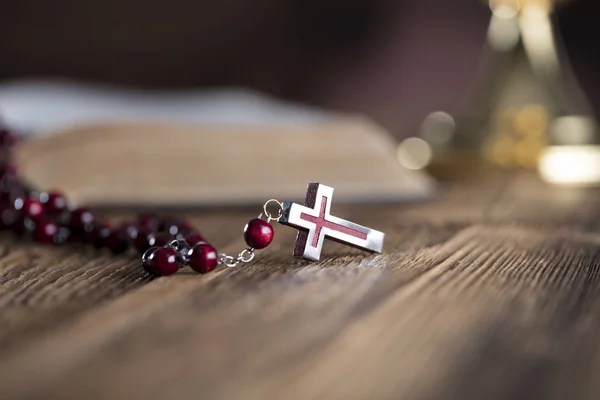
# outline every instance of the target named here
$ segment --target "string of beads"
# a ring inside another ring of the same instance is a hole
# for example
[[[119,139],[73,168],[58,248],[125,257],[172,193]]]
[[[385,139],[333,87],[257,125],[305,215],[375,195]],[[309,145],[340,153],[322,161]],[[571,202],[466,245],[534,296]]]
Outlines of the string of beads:
[[[114,226],[97,218],[89,209],[82,207],[72,207],[65,195],[58,191],[39,192],[25,186],[19,178],[17,169],[11,162],[11,151],[18,142],[18,138],[5,127],[0,126],[0,230],[9,231],[22,238],[29,238],[40,244],[66,245],[71,244],[88,245],[98,249],[107,249],[115,255],[119,255],[137,252],[141,257],[141,263],[145,271],[154,276],[164,276],[173,274],[183,267],[188,266],[195,271],[202,274],[212,271],[220,264],[230,267],[249,262],[254,258],[255,250],[266,248],[273,241],[274,231],[270,221],[279,219],[280,214],[274,218],[267,212],[266,206],[274,200],[269,200],[263,207],[263,213],[246,224],[244,231],[244,237],[248,247],[235,257],[219,253],[188,221],[172,218],[162,218],[155,214],[141,214],[135,221],[127,222]]]

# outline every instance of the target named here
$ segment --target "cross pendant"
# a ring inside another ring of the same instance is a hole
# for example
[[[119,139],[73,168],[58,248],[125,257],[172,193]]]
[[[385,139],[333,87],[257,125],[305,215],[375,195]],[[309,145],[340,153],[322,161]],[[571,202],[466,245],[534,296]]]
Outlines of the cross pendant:
[[[319,261],[324,239],[326,238],[361,249],[381,253],[383,247],[384,233],[373,229],[368,228],[334,216],[330,214],[333,192],[334,188],[318,183],[309,183],[304,206],[296,203],[284,202],[282,216],[278,222],[299,229],[293,255],[299,257],[303,257],[315,261]]]

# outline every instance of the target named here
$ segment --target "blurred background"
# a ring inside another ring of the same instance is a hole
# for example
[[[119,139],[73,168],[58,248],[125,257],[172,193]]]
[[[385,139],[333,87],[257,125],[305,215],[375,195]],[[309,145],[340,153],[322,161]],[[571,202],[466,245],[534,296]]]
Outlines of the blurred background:
[[[234,85],[250,86],[277,95],[340,109],[368,113],[397,135],[403,135],[429,113],[438,110],[455,111],[472,89],[485,48],[486,34],[490,20],[490,6],[483,0],[243,0],[201,1],[112,0],[96,1],[57,0],[50,2],[22,1],[3,1],[0,29],[0,49],[3,61],[0,65],[0,80],[36,75],[67,77],[145,87],[187,87]],[[600,103],[600,53],[597,42],[600,29],[595,20],[600,4],[592,0],[576,0],[559,5],[555,20],[574,68],[593,104]]]
[[[596,118],[600,105],[600,53],[596,39],[600,33],[600,27],[595,20],[600,4],[592,0],[555,1],[545,0],[238,0],[207,1],[177,0],[84,1],[60,0],[49,2],[25,0],[3,2],[0,29],[0,81],[36,76],[57,77],[146,89],[189,89],[237,86],[249,87],[277,97],[338,111],[368,115],[394,135],[400,143],[399,154],[407,153],[417,158],[416,168],[430,166],[433,160],[466,160],[465,150],[499,166],[526,168],[538,167],[549,145],[586,146],[592,163],[600,170],[600,157],[593,146],[599,144]],[[551,155],[551,165],[569,163],[576,155]],[[597,176],[581,178],[583,183],[600,181]],[[425,145],[427,158],[419,161]]]

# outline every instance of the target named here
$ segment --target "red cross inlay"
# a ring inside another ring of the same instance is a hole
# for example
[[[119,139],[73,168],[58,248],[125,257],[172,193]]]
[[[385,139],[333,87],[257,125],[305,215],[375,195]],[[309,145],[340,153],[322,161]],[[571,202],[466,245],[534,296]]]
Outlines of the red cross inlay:
[[[318,217],[313,216],[305,213],[301,213],[300,218],[315,224],[315,234],[313,238],[312,247],[317,247],[322,228],[324,227],[364,240],[367,238],[367,234],[332,222],[325,219],[325,215],[328,198],[324,196],[322,198],[321,205]]]

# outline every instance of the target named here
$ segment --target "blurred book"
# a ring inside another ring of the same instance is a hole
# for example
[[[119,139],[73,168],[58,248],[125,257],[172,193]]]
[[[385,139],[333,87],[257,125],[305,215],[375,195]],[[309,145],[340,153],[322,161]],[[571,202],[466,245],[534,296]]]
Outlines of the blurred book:
[[[300,201],[304,198],[304,187],[309,181],[325,183],[336,188],[336,202],[412,201],[427,198],[433,193],[435,183],[424,172],[407,170],[396,161],[396,141],[378,126],[365,118],[338,114],[284,102],[245,90],[169,92],[137,91],[60,82],[28,81],[0,85],[0,113],[7,124],[28,133],[29,137],[16,152],[16,161],[24,178],[39,190],[60,188],[78,203],[125,206],[199,206],[255,204],[271,198]]]

